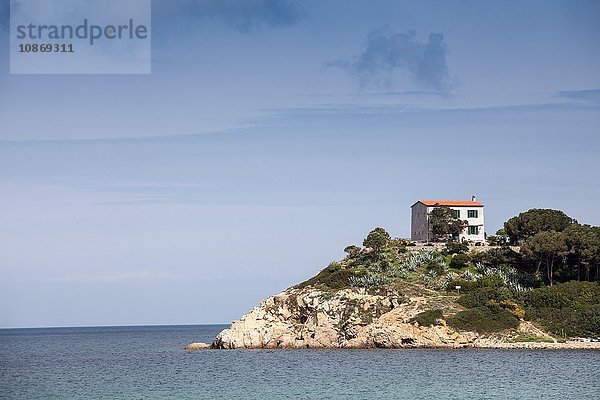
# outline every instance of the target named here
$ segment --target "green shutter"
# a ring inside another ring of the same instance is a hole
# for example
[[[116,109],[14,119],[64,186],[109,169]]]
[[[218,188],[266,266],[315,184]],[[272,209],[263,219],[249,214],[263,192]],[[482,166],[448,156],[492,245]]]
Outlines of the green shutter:
[[[478,233],[478,227],[476,226],[468,226],[468,234],[471,235],[477,235]]]

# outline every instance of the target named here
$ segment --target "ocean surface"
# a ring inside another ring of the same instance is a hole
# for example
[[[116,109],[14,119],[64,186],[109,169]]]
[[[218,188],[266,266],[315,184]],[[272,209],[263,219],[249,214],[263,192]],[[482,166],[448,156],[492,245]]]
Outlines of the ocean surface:
[[[165,326],[23,329],[0,330],[0,398],[17,399],[273,399],[289,398],[322,399],[600,399],[600,351],[486,350],[226,350],[184,351],[183,346],[194,341],[210,342],[224,326],[218,325],[197,326]]]

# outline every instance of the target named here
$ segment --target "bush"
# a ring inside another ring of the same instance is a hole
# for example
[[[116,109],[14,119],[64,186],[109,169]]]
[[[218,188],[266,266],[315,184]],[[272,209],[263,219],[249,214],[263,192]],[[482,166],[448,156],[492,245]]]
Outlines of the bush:
[[[514,316],[521,320],[524,318],[525,312],[517,303],[511,300],[502,300],[501,302],[497,303],[493,300],[489,302],[492,303],[496,303],[496,304],[512,313]]]
[[[357,257],[360,253],[361,249],[357,246],[353,245],[350,245],[345,248],[344,247],[344,252],[348,254],[348,257],[353,258]]]
[[[381,286],[390,283],[390,281],[388,278],[377,275],[371,274],[355,276],[349,276],[348,279],[349,284],[353,287],[358,287],[367,288],[375,286]]]
[[[323,285],[330,289],[341,289],[350,287],[349,278],[353,275],[350,271],[341,268],[341,266],[337,263],[331,263],[330,265],[321,271],[315,276],[295,286],[298,288],[303,288],[307,286],[314,286]]]
[[[496,304],[491,304],[470,309],[460,312],[448,319],[448,323],[456,329],[470,331],[474,331],[480,333],[490,333],[518,327],[520,321],[509,311]]]
[[[449,254],[463,254],[468,252],[469,248],[467,244],[460,242],[447,242],[445,246],[444,253]]]
[[[492,288],[499,288],[507,286],[505,282],[500,275],[488,275],[486,276],[480,277],[477,281],[479,286],[481,287]]]
[[[549,331],[557,335],[578,336],[600,336],[600,283],[578,282],[574,281],[549,287],[539,288],[521,295],[521,299],[526,309],[525,318],[537,322]]]
[[[461,269],[468,266],[471,260],[471,257],[467,254],[455,254],[451,259],[449,264],[450,268]]]
[[[460,292],[463,293],[467,293],[477,289],[478,287],[477,283],[475,282],[462,279],[455,279],[451,281],[450,281],[447,286],[449,291],[456,291],[455,287],[457,286],[461,286]]]
[[[495,288],[483,287],[477,287],[479,288],[467,292],[458,299],[458,303],[468,308],[473,308],[487,305],[491,300],[499,303],[506,300],[512,300],[513,294],[509,289],[502,287]]]
[[[417,322],[421,326],[439,325],[438,319],[444,319],[443,313],[441,309],[433,309],[435,310],[430,310],[422,312],[413,317],[409,322]]]
[[[494,248],[487,251],[478,252],[472,255],[472,262],[476,263],[480,262],[485,265],[497,267],[501,265],[505,265],[514,267],[520,270],[529,270],[529,266],[523,259],[521,254],[507,247],[501,247],[499,248]]]

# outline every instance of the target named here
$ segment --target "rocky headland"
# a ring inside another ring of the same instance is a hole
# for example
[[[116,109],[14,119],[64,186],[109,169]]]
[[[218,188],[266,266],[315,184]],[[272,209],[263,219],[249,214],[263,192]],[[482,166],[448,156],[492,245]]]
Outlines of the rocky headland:
[[[444,319],[436,319],[432,324],[420,325],[416,317],[428,311],[444,308],[448,312],[458,310],[452,304],[453,296],[441,296],[431,293],[427,296],[403,297],[394,292],[377,294],[371,294],[365,289],[345,289],[332,293],[311,288],[291,288],[265,300],[218,335],[212,344],[192,343],[185,349],[289,349],[312,348],[330,349],[337,348],[353,349],[362,348],[488,348],[600,349],[600,343],[569,341],[560,341],[527,321],[520,321],[517,328],[492,334],[481,334],[470,331],[460,331],[449,326]],[[522,335],[539,338],[539,342],[514,342]]]
[[[546,286],[538,275],[529,274],[521,263],[523,259],[518,248],[469,248],[461,244],[449,244],[440,249],[419,247],[401,239],[391,239],[383,229],[377,228],[366,237],[362,247],[350,246],[343,250],[348,254],[344,259],[332,263],[313,277],[265,300],[218,334],[212,343],[191,343],[186,349],[283,349],[444,348],[493,348],[600,349],[600,342],[595,341],[600,334],[597,317],[600,311],[600,284],[596,282],[568,282]]]

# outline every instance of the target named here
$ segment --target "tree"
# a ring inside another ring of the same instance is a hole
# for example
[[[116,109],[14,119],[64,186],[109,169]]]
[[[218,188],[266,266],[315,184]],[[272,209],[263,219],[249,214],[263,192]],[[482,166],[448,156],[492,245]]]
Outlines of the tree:
[[[348,255],[348,257],[353,258],[357,256],[360,252],[361,249],[357,246],[353,245],[350,245],[345,248],[344,249],[344,253],[345,251]]]
[[[529,237],[521,248],[523,255],[529,258],[536,263],[535,275],[539,275],[542,265],[545,267],[547,279],[551,287],[553,283],[555,266],[561,262],[568,253],[567,237],[563,232],[549,231],[541,231],[533,236]]]
[[[504,228],[499,228],[501,229],[498,229],[495,235],[497,239],[497,243],[500,245],[505,245],[509,243],[509,238]]]
[[[441,251],[445,254],[463,254],[468,252],[469,251],[469,247],[466,243],[448,242],[450,243],[446,243],[445,248]]]
[[[584,271],[584,279],[590,281],[590,271],[592,267],[596,266],[596,275],[598,275],[598,266],[600,263],[600,236],[598,228],[588,225],[572,224],[564,230],[569,251],[570,266],[572,266],[574,274],[576,274],[578,282],[581,278],[581,267]]]
[[[577,222],[560,210],[544,209],[531,209],[508,220],[504,225],[505,232],[512,244],[520,244],[524,242],[529,238],[540,232],[547,231],[551,231],[560,232],[564,230],[572,224]]]
[[[374,252],[379,253],[383,248],[387,246],[390,240],[390,236],[388,232],[384,229],[380,227],[377,227],[369,233],[363,242],[363,246],[371,248]]]
[[[463,230],[467,224],[467,221],[461,220],[455,216],[455,211],[446,206],[440,206],[436,205],[434,209],[429,214],[429,224],[433,237],[433,241],[446,241],[452,238],[452,235],[459,235]]]

